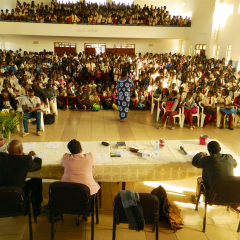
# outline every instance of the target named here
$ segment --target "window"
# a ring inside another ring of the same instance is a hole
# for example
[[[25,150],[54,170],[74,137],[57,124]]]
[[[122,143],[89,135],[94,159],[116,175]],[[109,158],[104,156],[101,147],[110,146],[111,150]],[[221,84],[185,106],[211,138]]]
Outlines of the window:
[[[67,43],[55,42],[54,45],[54,47],[61,47],[66,48],[64,47],[72,48],[76,48],[76,43]]]
[[[189,50],[189,55],[192,56],[192,45],[190,45]]]
[[[197,55],[201,55],[203,53],[205,56],[206,44],[198,44],[196,45],[195,46],[194,55],[199,54]]]
[[[238,14],[240,14],[240,4],[239,2]]]
[[[106,0],[87,0],[84,2],[89,3],[93,3],[91,4],[97,3],[98,5],[102,5],[106,4]]]
[[[219,58],[220,45],[217,45],[216,56],[217,61]]]
[[[214,46],[213,49],[212,58],[215,58],[216,52],[216,46]]]
[[[120,4],[121,5],[122,4],[127,5],[131,5],[135,2],[132,0],[116,0],[111,2],[115,3],[116,5]]]
[[[2,50],[2,42],[0,42],[0,50]]]
[[[230,59],[231,53],[231,51],[232,45],[227,45],[226,58],[226,65]]]
[[[240,70],[240,57],[239,60],[237,68],[237,72],[239,72]]]
[[[192,19],[192,12],[191,11],[187,13],[186,16],[191,19]]]
[[[135,44],[114,44],[114,48],[128,48],[132,49],[135,48]]]
[[[96,54],[105,53],[106,45],[106,44],[89,43],[85,43],[85,48],[95,48]]]
[[[229,16],[233,14],[234,7],[233,3],[232,5],[230,5],[225,8],[226,10],[226,16]]]
[[[184,50],[185,46],[183,44],[182,46],[182,53],[184,56]]]
[[[69,3],[69,0],[57,0],[58,3],[62,3],[66,4]],[[71,0],[72,3],[77,3],[80,1],[78,0]]]

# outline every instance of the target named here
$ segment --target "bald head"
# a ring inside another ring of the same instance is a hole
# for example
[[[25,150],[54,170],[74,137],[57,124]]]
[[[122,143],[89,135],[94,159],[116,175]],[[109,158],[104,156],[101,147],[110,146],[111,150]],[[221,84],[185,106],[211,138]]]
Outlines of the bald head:
[[[21,141],[17,140],[12,140],[8,145],[7,149],[9,154],[12,155],[23,155],[23,147]]]

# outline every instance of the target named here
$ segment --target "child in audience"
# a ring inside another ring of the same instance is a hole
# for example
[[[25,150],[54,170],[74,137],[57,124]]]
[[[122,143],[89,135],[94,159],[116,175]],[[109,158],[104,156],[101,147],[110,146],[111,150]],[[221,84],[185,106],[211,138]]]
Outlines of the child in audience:
[[[75,95],[72,91],[70,87],[67,87],[65,97],[65,104],[66,108],[63,110],[69,110],[69,103],[72,99],[74,105],[74,109],[77,110],[78,110],[76,103],[76,100]]]
[[[169,117],[171,121],[172,127],[169,129],[174,130],[174,119],[173,117],[178,114],[179,114],[178,103],[177,93],[176,91],[172,91],[170,94],[170,97],[165,97],[163,100],[163,102],[166,102],[165,110],[167,111],[165,113],[162,120],[162,124],[161,127],[157,128],[163,129],[167,119],[167,117]]]
[[[192,114],[194,114],[196,113],[198,109],[197,107],[198,107],[193,98],[192,99],[193,94],[192,92],[188,92],[185,99],[181,102],[181,106],[184,107],[184,114],[187,121],[190,126],[190,130],[192,130],[196,127],[193,124],[193,119]]]
[[[222,95],[217,97],[217,104],[220,108],[221,120],[220,130],[221,129],[225,128],[223,127],[224,123],[224,118],[225,120],[226,115],[228,115],[229,122],[229,126],[228,129],[233,130],[232,119],[233,121],[232,113],[236,112],[235,111],[235,109],[231,109],[229,108],[225,113],[224,110],[226,110],[226,107],[228,107],[232,106],[232,102],[230,97],[229,94],[229,90],[227,89],[223,89],[222,91]],[[221,107],[225,108],[222,112],[222,110]]]
[[[217,99],[215,98],[214,93],[212,90],[208,91],[207,97],[206,95],[201,102],[201,106],[204,107],[204,114],[206,114],[205,120],[203,128],[205,128],[207,127],[210,122],[210,124],[212,123],[216,120],[217,116],[217,112],[215,104],[217,103]],[[211,116],[211,120],[210,118]]]

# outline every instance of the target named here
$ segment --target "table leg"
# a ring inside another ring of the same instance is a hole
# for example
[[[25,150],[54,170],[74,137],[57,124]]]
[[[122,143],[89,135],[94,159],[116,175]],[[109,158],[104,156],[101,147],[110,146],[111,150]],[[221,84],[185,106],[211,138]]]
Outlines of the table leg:
[[[99,200],[99,208],[101,208],[102,199],[101,196],[101,182],[98,182],[98,183],[100,187],[99,192],[98,190]]]
[[[126,184],[126,182],[122,182],[122,190],[125,190]]]

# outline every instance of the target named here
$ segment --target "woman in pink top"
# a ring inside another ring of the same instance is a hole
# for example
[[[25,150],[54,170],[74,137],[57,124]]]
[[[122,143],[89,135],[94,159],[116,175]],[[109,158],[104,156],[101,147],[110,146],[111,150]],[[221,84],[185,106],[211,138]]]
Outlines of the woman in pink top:
[[[92,173],[92,169],[94,166],[96,162],[94,155],[91,153],[83,154],[82,152],[82,148],[80,142],[74,139],[75,140],[71,140],[68,144],[68,148],[71,153],[71,154],[66,153],[65,155],[64,153],[62,160],[61,159],[61,164],[64,168],[64,173],[61,179],[61,182],[69,182],[80,183],[85,185],[89,187],[91,195],[96,194],[100,188],[99,184],[94,180]]]

